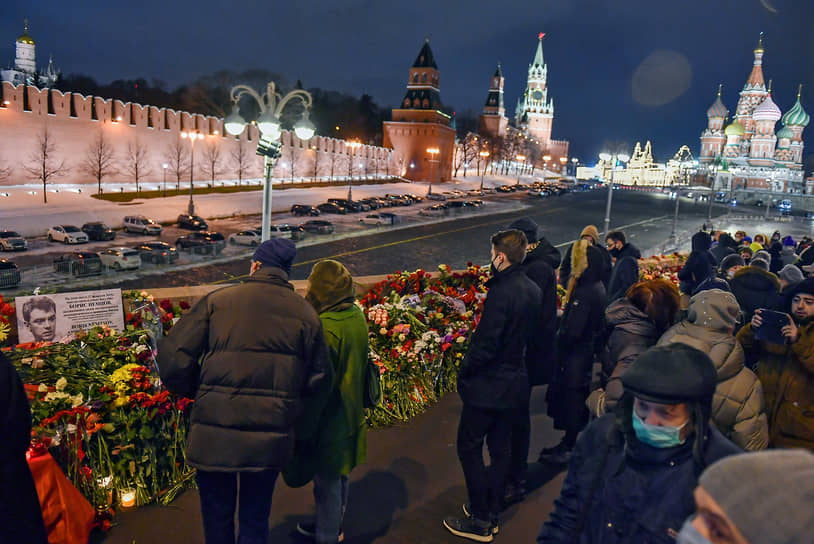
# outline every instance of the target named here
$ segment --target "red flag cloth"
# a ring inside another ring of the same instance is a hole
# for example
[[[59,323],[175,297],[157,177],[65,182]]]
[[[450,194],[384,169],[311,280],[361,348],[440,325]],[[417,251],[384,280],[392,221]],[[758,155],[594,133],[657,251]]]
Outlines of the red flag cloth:
[[[33,477],[39,498],[44,523],[47,531],[49,544],[87,544],[93,526],[95,513],[93,507],[67,478],[51,455],[47,453],[27,460]]]

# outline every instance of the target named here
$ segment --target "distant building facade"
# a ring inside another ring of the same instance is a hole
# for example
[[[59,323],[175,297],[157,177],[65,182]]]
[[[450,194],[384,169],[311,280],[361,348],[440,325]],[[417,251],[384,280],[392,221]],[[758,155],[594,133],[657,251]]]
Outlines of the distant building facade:
[[[44,71],[38,71],[36,63],[36,45],[34,40],[29,34],[28,20],[24,24],[24,33],[17,38],[15,45],[15,58],[13,64],[7,68],[0,71],[0,83],[7,82],[17,85],[22,84],[45,88],[54,87],[59,77],[59,72],[55,67],[51,57]]]
[[[784,115],[772,98],[771,80],[766,87],[762,68],[764,51],[762,36],[755,51],[752,70],[740,94],[733,121],[726,125],[730,113],[722,100],[720,87],[716,100],[707,112],[708,125],[700,137],[701,148],[699,160],[702,165],[726,165],[731,176],[732,189],[752,189],[794,193],[810,192],[803,179],[803,145],[802,134],[811,119],[800,103],[801,89],[798,89],[796,102]],[[775,131],[777,121],[782,121],[783,127]]]
[[[443,181],[451,179],[452,169],[452,161],[455,143],[455,129],[449,125],[452,117],[442,111],[443,106],[440,96],[440,73],[427,38],[408,73],[407,89],[399,107],[392,110],[392,121],[383,122],[383,146],[393,149],[394,161],[398,166],[399,174],[408,179],[416,181],[421,180]],[[437,154],[428,153],[427,149],[439,149]]]

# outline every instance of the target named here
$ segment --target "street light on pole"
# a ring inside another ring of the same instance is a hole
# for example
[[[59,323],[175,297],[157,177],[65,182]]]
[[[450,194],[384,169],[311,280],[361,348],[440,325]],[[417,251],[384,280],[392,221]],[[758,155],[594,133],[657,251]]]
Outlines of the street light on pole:
[[[352,203],[352,178],[353,160],[354,150],[358,149],[362,144],[358,141],[351,141],[346,144],[350,147],[349,166],[349,172],[348,195],[347,200]]]
[[[196,131],[181,131],[181,138],[189,139],[190,143],[190,197],[188,207],[188,215],[195,215],[195,210],[193,200],[193,185],[194,163],[194,144],[197,139],[203,139],[204,135]]]
[[[486,166],[484,163],[481,173],[481,181],[480,188],[481,194],[483,194],[484,186],[484,179]],[[481,161],[486,161],[490,154],[489,151],[483,150],[479,152],[479,156]],[[479,165],[480,167],[480,162]]]
[[[163,196],[166,197],[166,183],[167,169],[169,165],[167,163],[163,163],[162,165],[164,174],[163,179]]]
[[[542,157],[544,162],[543,176],[543,180],[545,183],[547,171],[547,163],[551,160],[551,156],[549,155],[545,155]]]
[[[520,154],[516,156],[516,160],[520,162],[521,164],[519,171],[518,169],[518,174],[516,184],[520,184],[520,178],[524,164],[525,159],[526,159],[525,155]]]
[[[559,160],[561,164],[561,172],[562,176],[567,174],[566,169],[566,165],[568,161],[568,157],[560,157]]]
[[[608,189],[606,205],[606,212],[604,222],[604,228],[603,239],[607,239],[607,235],[609,231],[610,221],[610,217],[612,202],[612,197],[614,173],[617,161],[626,162],[631,158],[626,154],[622,153],[616,153],[612,154],[608,153],[600,153],[599,158],[606,162],[611,161],[611,172],[610,181],[608,185]]]
[[[575,157],[571,158],[571,160],[573,166],[573,173],[575,178],[576,178],[578,163],[579,163],[579,159]]]
[[[231,89],[230,94],[233,105],[232,113],[224,119],[224,127],[228,133],[234,136],[240,135],[246,127],[246,122],[239,114],[239,101],[242,95],[250,95],[260,107],[261,115],[256,121],[262,137],[258,143],[257,154],[264,156],[264,179],[261,236],[262,241],[268,240],[270,235],[271,205],[272,201],[271,173],[277,158],[279,158],[282,145],[280,139],[282,132],[279,117],[285,106],[293,99],[299,99],[305,107],[302,117],[294,126],[294,132],[300,140],[309,141],[315,133],[315,127],[309,119],[309,113],[312,103],[311,95],[306,90],[296,89],[283,96],[277,92],[275,82],[268,82],[266,92],[261,96],[253,89],[245,85],[237,85]]]
[[[431,166],[430,171],[429,187],[428,191],[428,195],[432,194],[433,172],[433,167],[435,163],[440,162],[435,158],[440,152],[439,148],[435,147],[431,147],[426,150],[432,158],[428,160]]]

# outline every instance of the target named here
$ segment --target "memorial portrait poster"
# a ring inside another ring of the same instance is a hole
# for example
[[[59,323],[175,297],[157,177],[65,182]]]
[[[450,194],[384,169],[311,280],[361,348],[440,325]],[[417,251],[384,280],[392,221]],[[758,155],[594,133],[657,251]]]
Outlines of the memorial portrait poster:
[[[124,321],[121,289],[99,290],[15,297],[15,302],[19,339],[19,343],[48,341],[55,342],[83,330],[88,330],[96,326],[105,325],[118,331],[124,330]]]

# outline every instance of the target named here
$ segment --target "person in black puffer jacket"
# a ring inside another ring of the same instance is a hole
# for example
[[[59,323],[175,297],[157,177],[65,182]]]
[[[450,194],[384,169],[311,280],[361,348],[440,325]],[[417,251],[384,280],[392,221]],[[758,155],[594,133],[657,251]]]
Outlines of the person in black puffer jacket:
[[[235,505],[239,495],[239,534],[249,542],[267,542],[269,533],[268,521],[274,485],[279,472],[290,460],[296,439],[309,439],[316,429],[298,428],[302,435],[295,436],[294,429],[306,397],[315,397],[326,381],[330,383],[333,376],[321,322],[313,307],[295,292],[288,279],[297,248],[290,240],[275,238],[262,243],[252,257],[250,276],[244,283],[219,289],[208,294],[183,316],[159,345],[158,363],[163,384],[172,392],[195,400],[192,408],[187,453],[187,461],[196,468],[206,543],[234,542]]]
[[[729,282],[730,288],[737,300],[743,315],[737,330],[750,321],[756,309],[778,309],[783,305],[780,296],[781,285],[778,276],[768,271],[768,263],[759,258],[755,266],[746,266],[737,271]],[[766,269],[760,267],[765,262]]]
[[[558,366],[546,394],[548,415],[553,418],[555,428],[566,431],[562,441],[554,447],[546,448],[541,452],[538,461],[560,465],[566,462],[576,442],[577,435],[588,422],[588,411],[584,403],[589,394],[596,339],[602,327],[606,293],[601,278],[604,262],[601,252],[587,240],[579,240],[572,245],[572,272],[565,298],[566,302],[558,333]]]
[[[529,245],[529,252],[534,251],[536,260],[542,258],[554,271],[560,267],[562,258],[559,250],[550,243],[543,234],[540,233],[538,224],[530,217],[526,216],[513,222],[509,225],[509,229],[515,229],[523,231],[527,238]]]
[[[692,294],[696,287],[709,277],[713,276],[717,266],[717,262],[713,254],[710,253],[711,239],[708,233],[701,231],[693,235],[692,240],[692,250],[686,262],[678,274],[681,292],[688,295]]]
[[[614,302],[605,310],[606,338],[601,356],[602,368],[601,387],[590,394],[586,404],[593,415],[600,416],[613,410],[624,393],[621,380],[627,370],[644,351],[656,344],[660,337],[677,320],[681,296],[673,283],[663,279],[654,279],[636,283],[627,291],[626,296]]]
[[[719,264],[726,256],[737,253],[738,244],[727,232],[719,233],[717,245],[710,250],[710,252],[716,260]]]

